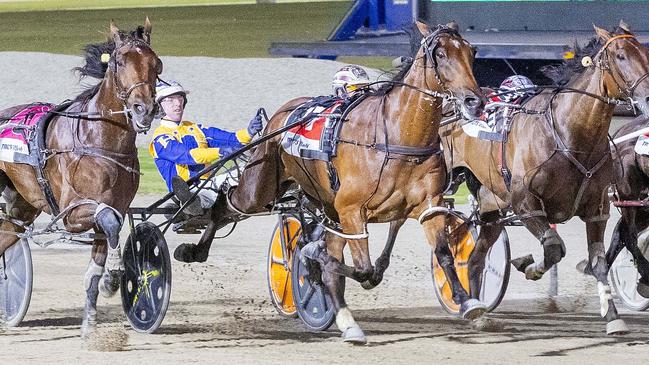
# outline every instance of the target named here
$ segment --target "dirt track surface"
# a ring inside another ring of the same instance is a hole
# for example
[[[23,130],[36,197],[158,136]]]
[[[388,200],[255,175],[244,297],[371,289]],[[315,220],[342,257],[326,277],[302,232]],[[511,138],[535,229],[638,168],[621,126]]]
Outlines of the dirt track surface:
[[[649,314],[628,311],[618,306],[631,331],[628,335],[616,337],[605,336],[605,323],[600,319],[594,279],[585,277],[574,270],[574,264],[587,254],[583,223],[576,219],[558,228],[568,247],[568,255],[560,265],[560,296],[555,300],[547,299],[548,278],[528,283],[520,273],[513,272],[504,302],[489,318],[485,330],[477,330],[474,325],[446,314],[437,303],[430,279],[429,250],[420,227],[413,220],[406,224],[399,235],[391,265],[382,284],[370,292],[348,281],[347,300],[357,320],[368,336],[369,345],[360,347],[343,344],[334,325],[327,332],[309,333],[298,320],[279,317],[269,302],[265,273],[265,263],[268,239],[276,221],[274,217],[255,217],[240,223],[232,235],[215,243],[207,263],[187,265],[173,261],[173,288],[170,308],[160,330],[154,335],[139,334],[130,329],[122,313],[119,296],[99,300],[99,330],[93,339],[84,342],[79,336],[85,294],[82,288],[82,279],[89,256],[89,247],[57,245],[44,249],[33,246],[34,288],[30,309],[21,328],[0,331],[0,344],[4,350],[3,359],[6,363],[79,362],[119,363],[236,362],[241,364],[332,363],[448,363],[452,362],[491,363],[599,363],[638,363],[649,354]],[[510,230],[513,257],[532,252],[538,257],[542,250],[533,238],[519,227]],[[373,257],[377,257],[387,233],[387,225],[370,226]],[[168,234],[167,239],[172,250],[181,242],[196,242],[199,236]],[[138,197],[133,205],[145,205],[156,197]],[[611,226],[617,218],[617,213],[609,223],[609,236]]]

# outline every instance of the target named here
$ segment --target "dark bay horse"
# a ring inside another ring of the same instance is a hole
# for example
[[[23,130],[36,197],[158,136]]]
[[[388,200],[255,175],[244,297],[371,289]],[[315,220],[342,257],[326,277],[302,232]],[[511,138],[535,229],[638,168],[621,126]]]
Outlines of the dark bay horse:
[[[467,118],[474,118],[481,113],[484,98],[472,74],[474,50],[451,25],[432,28],[422,23],[417,23],[418,31],[411,44],[414,50],[412,64],[401,71],[390,84],[364,99],[346,115],[339,140],[337,154],[333,161],[340,183],[338,191],[331,189],[327,163],[316,160],[304,160],[287,153],[281,146],[282,136],[275,137],[257,147],[243,172],[238,186],[229,192],[229,205],[247,214],[263,212],[292,185],[299,184],[307,196],[339,227],[337,233],[326,233],[326,252],[320,252],[320,261],[324,271],[322,279],[334,302],[337,324],[345,341],[364,343],[366,339],[344,301],[343,277],[351,277],[369,287],[378,282],[368,249],[367,223],[393,222],[393,234],[407,218],[419,218],[430,245],[439,252],[445,272],[451,277],[456,277],[444,227],[446,218],[442,215],[427,215],[431,208],[441,205],[447,170],[438,148],[438,129],[441,117],[442,97],[454,100]],[[232,210],[221,200],[212,211],[212,220],[198,245],[181,245],[174,255],[183,261],[202,261],[206,259],[214,232]],[[464,318],[474,318],[484,313],[485,308],[478,300],[472,300],[457,281],[452,290]],[[269,133],[283,126],[290,113],[309,98],[298,98],[288,102],[271,118],[264,133]],[[348,243],[353,259],[353,267],[342,264],[343,250]]]
[[[576,49],[576,58],[565,61],[563,65],[547,70],[546,74],[563,86],[552,90],[545,90],[527,102],[522,110],[514,116],[506,145],[502,148],[500,143],[482,140],[465,135],[459,125],[445,127],[440,129],[448,166],[467,172],[469,187],[478,198],[483,221],[489,223],[482,227],[476,247],[469,261],[470,295],[477,298],[486,253],[503,229],[503,225],[498,223],[501,211],[511,209],[543,246],[544,258],[542,262],[535,263],[531,255],[511,262],[530,279],[535,280],[565,256],[565,244],[550,224],[563,222],[574,216],[580,217],[586,224],[590,268],[597,280],[602,316],[607,320],[607,333],[616,333],[628,331],[624,321],[620,319],[613,303],[607,279],[609,267],[606,261],[603,240],[609,209],[606,191],[614,179],[609,149],[608,130],[617,99],[632,100],[645,114],[648,109],[649,85],[649,50],[638,41],[622,22],[614,33],[595,27],[597,35],[584,49]],[[511,169],[511,186],[507,187],[501,174],[503,165]]]
[[[606,257],[610,267],[622,248],[626,247],[633,256],[637,268],[641,276],[637,284],[637,292],[644,297],[649,299],[649,262],[638,246],[638,234],[649,226],[649,212],[646,207],[621,207],[622,218],[616,227]],[[624,201],[643,201],[649,196],[649,156],[636,153],[634,149],[636,142],[636,137],[617,144],[613,150],[614,164],[616,175],[616,185],[617,199]],[[649,127],[649,117],[641,116],[632,122],[624,125],[615,133],[614,137],[618,137]]]
[[[93,229],[107,238],[94,240],[91,259],[84,280],[87,297],[81,335],[87,335],[96,327],[96,306],[98,293],[111,296],[119,287],[119,281],[123,266],[118,235],[126,212],[137,190],[139,182],[139,165],[135,143],[136,135],[149,129],[155,113],[155,83],[163,65],[150,46],[151,25],[147,17],[145,24],[130,33],[121,32],[111,21],[109,41],[86,46],[85,66],[76,69],[81,75],[101,79],[100,83],[87,89],[65,108],[56,108],[45,132],[44,141],[47,154],[42,172],[47,188],[43,189],[43,179],[39,182],[37,168],[24,164],[0,162],[0,187],[7,205],[6,213],[12,220],[3,219],[0,228],[0,254],[18,240],[17,235],[3,232],[23,232],[41,212],[62,216],[66,230],[73,234]],[[0,111],[0,118],[6,121],[26,106],[22,105]]]

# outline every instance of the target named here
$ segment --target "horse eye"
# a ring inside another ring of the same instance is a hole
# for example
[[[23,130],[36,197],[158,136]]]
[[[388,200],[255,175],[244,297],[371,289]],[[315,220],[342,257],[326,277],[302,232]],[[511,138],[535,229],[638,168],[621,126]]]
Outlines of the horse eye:
[[[624,60],[626,59],[625,55],[621,53],[617,53],[616,56],[617,59],[620,60]]]
[[[436,56],[441,59],[443,59],[447,57],[446,53],[444,53],[446,52],[440,49],[436,52]]]

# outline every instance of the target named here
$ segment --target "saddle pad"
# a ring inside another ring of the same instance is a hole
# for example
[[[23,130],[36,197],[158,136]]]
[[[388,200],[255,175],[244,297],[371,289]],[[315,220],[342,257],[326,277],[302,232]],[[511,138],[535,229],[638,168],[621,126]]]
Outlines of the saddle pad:
[[[306,159],[318,159],[328,161],[331,153],[331,138],[333,137],[331,131],[339,119],[341,114],[341,107],[344,101],[340,99],[336,99],[332,102],[315,104],[308,102],[293,111],[286,119],[286,125],[293,123],[300,119],[305,120],[305,123],[294,127],[285,132],[282,136],[282,146],[286,152],[292,155]]]
[[[471,137],[478,138],[481,132],[492,132],[492,130],[484,121],[478,120],[474,120],[464,124],[462,126],[464,133]]]
[[[29,155],[29,149],[27,139],[33,128],[7,127],[0,126],[1,129],[0,134],[0,160],[8,162],[15,162],[15,154]],[[27,127],[34,126],[45,117],[54,106],[53,104],[39,103],[30,105],[20,111],[11,118],[7,123],[12,124],[19,124]]]
[[[649,136],[645,135],[642,135],[638,137],[638,138],[634,148],[635,153],[639,154],[640,155],[649,155]]]

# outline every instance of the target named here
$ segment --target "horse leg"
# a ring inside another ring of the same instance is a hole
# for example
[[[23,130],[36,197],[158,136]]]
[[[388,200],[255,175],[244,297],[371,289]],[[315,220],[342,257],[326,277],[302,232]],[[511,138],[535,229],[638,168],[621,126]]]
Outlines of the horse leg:
[[[25,232],[25,227],[31,224],[38,215],[40,211],[27,202],[12,186],[2,183],[0,189],[3,190],[2,196],[6,203],[5,215],[8,219],[0,219],[0,234],[0,255],[4,254],[5,250],[9,248],[19,240],[19,236],[10,232],[21,233]],[[13,223],[11,220],[15,220]]]
[[[608,275],[609,267],[605,255],[605,250],[603,240],[607,221],[601,220],[586,223],[589,259],[590,264],[593,274],[597,280],[598,292],[600,303],[600,314],[607,322],[607,334],[616,334],[625,333],[629,331],[624,321],[620,319],[613,301],[610,287],[608,283]]]
[[[370,279],[361,283],[361,286],[365,289],[369,290],[379,285],[383,278],[384,271],[389,267],[391,254],[399,230],[404,223],[406,219],[402,219],[390,222],[390,227],[387,242],[380,256],[376,259],[375,264],[374,273]]]
[[[81,329],[81,334],[82,338],[87,338],[95,331],[97,323],[96,317],[97,313],[97,301],[100,288],[100,282],[107,256],[107,246],[105,241],[101,240],[94,240],[91,256],[84,278],[84,287],[86,291],[86,300],[85,311]]]
[[[500,235],[503,229],[503,225],[489,224],[481,227],[477,241],[473,250],[469,257],[468,263],[469,277],[469,282],[470,294],[472,298],[479,299],[483,270],[484,272],[485,261],[487,254]],[[483,220],[487,219],[488,214],[483,216]],[[494,212],[496,216],[499,213]]]
[[[542,216],[528,218],[522,219],[525,226],[541,243],[543,247],[544,258],[542,262],[535,262],[531,254],[526,256],[515,259],[511,261],[514,267],[525,274],[526,279],[531,280],[537,280],[541,278],[545,272],[558,262],[565,256],[566,252],[565,244],[556,231],[550,227],[547,217]]]
[[[446,223],[446,216],[439,214],[423,221],[422,225],[430,245],[434,251],[438,261],[450,283],[452,293],[454,302],[460,305],[460,316],[465,319],[474,319],[479,317],[486,312],[486,307],[476,299],[471,298],[461,284],[454,266],[454,258],[450,249],[448,237],[445,227]]]
[[[627,208],[622,211],[622,218],[620,230],[621,239],[626,247],[633,256],[637,269],[641,276],[638,282],[637,289],[638,293],[644,297],[649,299],[649,262],[640,249],[638,245],[638,233],[636,217],[637,213],[637,208]],[[610,266],[615,258],[614,256],[611,261],[607,251],[607,264]],[[618,251],[621,250],[621,246]]]
[[[339,273],[332,261],[322,266],[323,270],[322,277],[323,282],[327,290],[331,297],[336,313],[336,325],[342,333],[341,336],[344,342],[357,343],[362,344],[367,342],[366,338],[360,326],[356,323],[351,311],[348,308],[344,298],[344,283],[345,277]],[[327,232],[326,239],[326,247],[328,256],[338,262],[342,262],[343,258],[343,251],[346,242],[344,238],[339,237]]]
[[[188,263],[197,262],[205,262],[209,255],[210,248],[217,230],[224,227],[232,221],[223,218],[230,214],[227,204],[225,196],[226,193],[219,193],[216,203],[213,206],[211,210],[211,219],[197,244],[184,243],[178,246],[174,252],[174,258],[179,261]]]
[[[231,223],[243,212],[251,214],[266,211],[266,205],[270,203],[285,192],[281,185],[284,179],[280,171],[278,148],[277,144],[269,141],[257,147],[250,160],[242,172],[237,186],[232,187],[230,191],[220,191],[216,201],[211,210],[211,220],[197,244],[183,243],[174,250],[174,258],[179,261],[188,263],[206,261],[215,235],[216,231]],[[238,211],[234,211],[229,208],[230,203]]]

